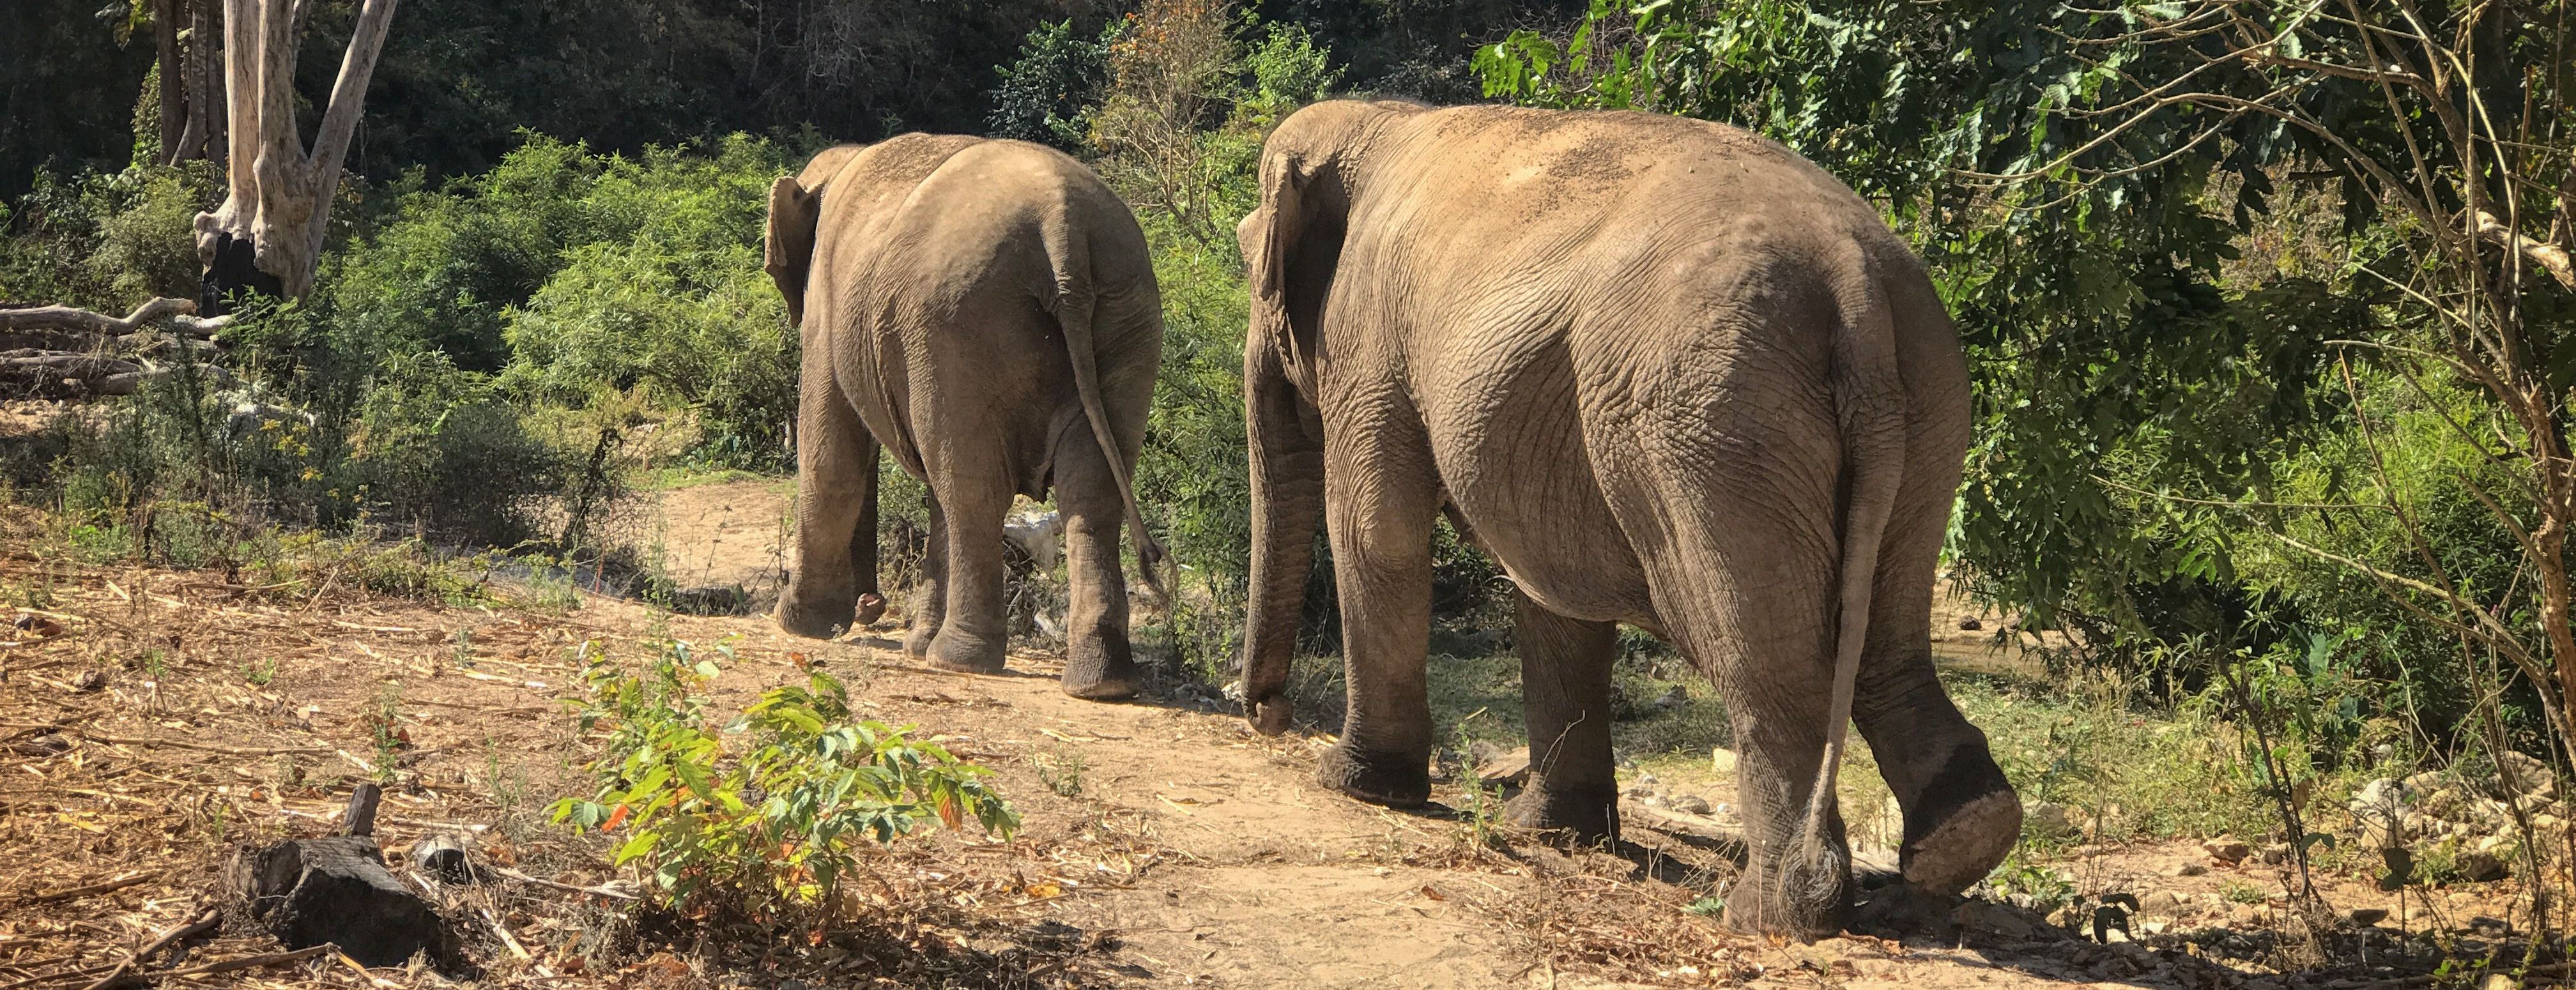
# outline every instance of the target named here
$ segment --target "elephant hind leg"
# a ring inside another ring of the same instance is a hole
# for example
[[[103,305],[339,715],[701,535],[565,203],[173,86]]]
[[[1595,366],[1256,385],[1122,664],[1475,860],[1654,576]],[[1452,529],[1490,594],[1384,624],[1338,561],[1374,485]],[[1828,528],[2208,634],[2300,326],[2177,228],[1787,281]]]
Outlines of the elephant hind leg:
[[[1903,811],[1903,839],[1899,851],[1901,871],[1911,887],[1942,895],[1957,893],[1983,878],[2010,850],[2020,835],[2020,801],[1992,757],[1985,735],[1963,717],[1938,680],[1932,658],[1928,617],[1939,558],[1957,485],[1964,426],[1943,434],[1941,418],[1928,412],[1917,415],[1918,435],[1911,439],[1904,485],[1886,531],[1873,593],[1869,634],[1855,688],[1854,720],[1878,757],[1879,768]]]
[[[1129,601],[1119,553],[1126,504],[1097,440],[1080,427],[1061,432],[1055,450],[1055,496],[1065,519],[1066,566],[1070,597],[1067,616],[1068,656],[1061,686],[1068,695],[1091,700],[1118,700],[1135,696],[1141,678],[1131,652]]]
[[[1901,611],[1913,620],[1882,638],[1875,628],[1870,652],[1865,658],[1856,695],[1855,720],[1879,757],[1880,769],[1904,814],[1903,840],[1899,850],[1901,872],[1909,885],[1932,893],[1955,894],[1983,878],[2010,850],[2020,835],[2021,806],[2017,795],[1992,757],[1983,733],[1964,719],[1941,686],[1932,665],[1921,609]],[[1876,619],[1880,627],[1897,625],[1896,620]]]
[[[1515,642],[1520,653],[1531,758],[1529,784],[1507,805],[1506,814],[1515,823],[1530,828],[1567,830],[1585,842],[1617,836],[1617,788],[1611,743],[1610,678],[1616,651],[1616,623],[1579,620],[1553,614],[1516,590]]]
[[[989,479],[942,472],[942,483],[936,484],[944,529],[946,612],[926,651],[926,661],[936,668],[989,674],[1004,669],[1008,634],[1004,606],[1003,520],[1010,503],[1010,487]],[[985,471],[1000,458],[981,461]]]
[[[1676,540],[1676,557],[1693,568],[1650,568],[1658,614],[1676,645],[1713,679],[1726,704],[1740,753],[1738,803],[1742,807],[1749,855],[1745,873],[1727,896],[1727,921],[1740,929],[1818,938],[1838,930],[1850,900],[1850,858],[1835,795],[1823,795],[1824,822],[1820,834],[1807,835],[1807,818],[1825,748],[1832,675],[1831,557],[1800,548],[1831,543],[1796,533],[1793,525],[1690,525]]]

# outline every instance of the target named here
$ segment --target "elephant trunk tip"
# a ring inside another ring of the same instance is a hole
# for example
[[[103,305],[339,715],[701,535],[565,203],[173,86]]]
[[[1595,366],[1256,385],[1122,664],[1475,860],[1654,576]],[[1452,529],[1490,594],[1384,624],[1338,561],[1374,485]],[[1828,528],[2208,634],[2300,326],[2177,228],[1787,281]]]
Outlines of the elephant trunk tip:
[[[1277,736],[1287,731],[1292,721],[1294,706],[1289,699],[1281,695],[1273,695],[1251,701],[1247,707],[1247,721],[1254,730],[1263,736]]]

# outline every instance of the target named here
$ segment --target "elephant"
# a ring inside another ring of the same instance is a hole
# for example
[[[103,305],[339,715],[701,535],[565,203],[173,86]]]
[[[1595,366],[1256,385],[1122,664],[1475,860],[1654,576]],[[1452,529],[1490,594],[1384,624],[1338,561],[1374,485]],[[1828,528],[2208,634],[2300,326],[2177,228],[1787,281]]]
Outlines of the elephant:
[[[1160,296],[1143,234],[1132,213],[1089,168],[1056,150],[1027,142],[909,133],[876,144],[832,147],[771,188],[764,262],[803,341],[795,451],[799,467],[795,570],[776,607],[775,620],[787,633],[827,638],[878,618],[876,486],[880,445],[928,488],[930,529],[924,581],[908,617],[905,652],[943,669],[996,672],[1005,664],[1004,519],[1016,494],[1059,497],[1070,586],[1063,691],[1081,698],[1110,701],[1135,695],[1138,677],[1128,638],[1129,602],[1119,556],[1122,522],[1132,533],[1149,590],[1164,552],[1144,526],[1131,479],[1140,450],[1162,343]]]
[[[1857,721],[1905,815],[1899,866],[1909,889],[1953,894],[1986,875],[2016,841],[2022,805],[1986,746],[1936,681],[1929,645],[1930,588],[1969,440],[1969,390],[1960,342],[1920,262],[1861,197],[1782,146],[1725,125],[1654,114],[1335,99],[1303,107],[1278,124],[1259,153],[1259,202],[1238,227],[1252,310],[1243,366],[1254,519],[1250,595],[1241,659],[1246,717],[1259,732],[1284,732],[1294,714],[1285,689],[1318,516],[1326,524],[1343,625],[1347,694],[1341,737],[1319,760],[1319,784],[1374,803],[1426,802],[1433,734],[1426,693],[1431,535],[1443,514],[1511,578],[1534,772],[1505,810],[1513,822],[1592,839],[1616,836],[1617,792],[1608,701],[1620,622],[1669,641],[1719,688],[1735,735],[1750,862],[1726,900],[1731,925],[1808,938],[1838,930],[1855,886],[1833,785],[1849,722]]]

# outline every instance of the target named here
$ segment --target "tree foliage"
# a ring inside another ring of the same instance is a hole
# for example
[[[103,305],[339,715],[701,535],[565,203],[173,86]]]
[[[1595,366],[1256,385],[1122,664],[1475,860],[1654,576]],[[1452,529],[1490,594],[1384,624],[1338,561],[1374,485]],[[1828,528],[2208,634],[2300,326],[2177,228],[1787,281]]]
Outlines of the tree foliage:
[[[1080,151],[1085,145],[1086,127],[1081,119],[1103,85],[1109,51],[1121,32],[1124,23],[1110,22],[1096,38],[1077,37],[1070,19],[1052,24],[1042,24],[1029,33],[1014,63],[996,68],[1002,82],[991,94],[992,108],[986,119],[986,132],[991,136],[1050,144],[1066,151]]]

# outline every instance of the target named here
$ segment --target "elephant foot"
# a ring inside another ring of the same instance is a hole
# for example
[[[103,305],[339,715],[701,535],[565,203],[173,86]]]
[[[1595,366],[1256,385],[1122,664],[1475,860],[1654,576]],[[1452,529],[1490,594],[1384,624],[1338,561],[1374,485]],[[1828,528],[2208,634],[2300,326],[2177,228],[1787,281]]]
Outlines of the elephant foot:
[[[1062,680],[1062,688],[1066,694],[1081,699],[1099,701],[1123,700],[1136,696],[1141,678],[1128,644],[1123,637],[1105,637],[1081,640],[1072,645]]]
[[[1848,855],[1838,839],[1822,839],[1812,848],[1801,849],[1794,838],[1786,847],[1756,852],[1756,859],[1726,897],[1726,921],[1740,931],[1812,941],[1839,933],[1850,908],[1852,880]]]
[[[1535,830],[1564,832],[1581,842],[1589,843],[1616,837],[1618,830],[1617,793],[1614,787],[1550,788],[1541,781],[1534,784],[1504,804],[1504,817],[1514,825]]]
[[[1906,842],[1903,848],[1903,874],[1908,884],[1929,892],[1954,895],[1983,878],[2006,857],[2020,835],[2023,811],[2017,795],[2009,789],[1986,794],[1959,806],[1919,838]]]
[[[865,592],[859,597],[854,622],[854,627],[864,627],[874,624],[882,618],[887,609],[887,603],[882,596],[874,592]]]
[[[1079,681],[1069,676],[1063,682],[1063,690],[1068,696],[1091,701],[1118,701],[1132,699],[1139,693],[1133,674],[1124,676],[1110,675],[1087,681]]]
[[[829,640],[836,637],[851,628],[851,613],[848,607],[832,608],[801,605],[795,588],[791,586],[781,597],[773,616],[782,631],[801,637]]]
[[[965,634],[949,628],[932,639],[925,660],[931,666],[939,669],[969,673],[999,673],[1005,669],[1006,653],[1003,641]]]
[[[1902,874],[1909,883],[1930,893],[1956,894],[1986,876],[2007,854],[2021,835],[2022,807],[2017,795],[1982,746],[1959,749],[1906,813],[1906,839],[1900,848]]]
[[[1325,751],[1319,762],[1316,779],[1322,786],[1370,803],[1404,807],[1418,806],[1429,801],[1430,785],[1427,755],[1367,752],[1357,749],[1347,740]]]
[[[925,622],[916,619],[906,630],[903,640],[903,649],[907,658],[916,661],[926,660],[936,635],[937,627],[935,623]]]

